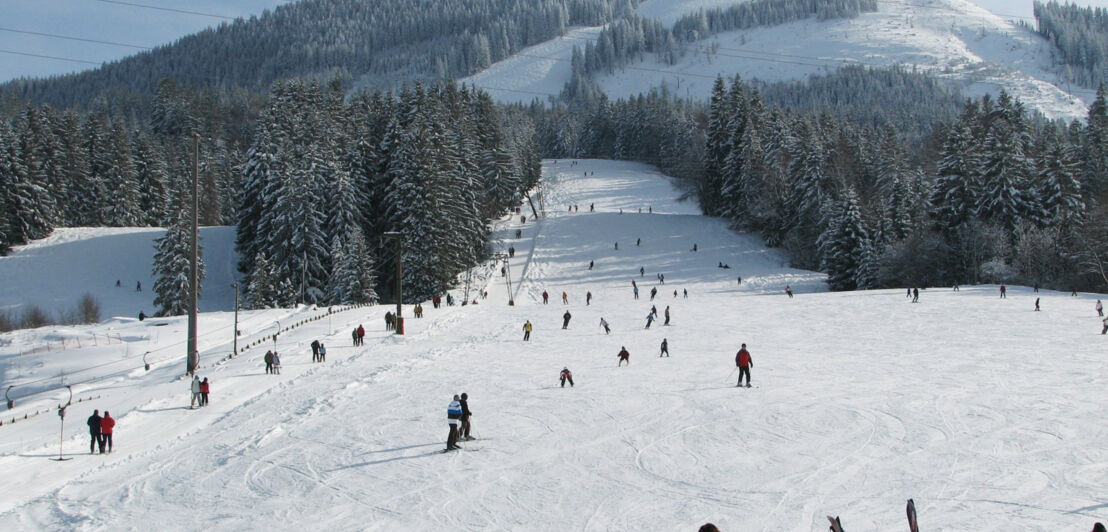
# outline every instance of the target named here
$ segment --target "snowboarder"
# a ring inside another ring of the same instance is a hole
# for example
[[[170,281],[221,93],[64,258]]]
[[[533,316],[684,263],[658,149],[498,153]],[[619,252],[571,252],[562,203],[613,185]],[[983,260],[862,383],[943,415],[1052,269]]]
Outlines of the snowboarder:
[[[609,323],[602,317],[600,319],[600,325],[605,331],[606,335],[610,333]]]
[[[649,329],[651,325],[655,318],[654,313],[649,313],[646,317],[646,322],[645,329]]]
[[[208,378],[204,378],[200,385],[201,402],[200,406],[208,406],[208,398],[210,390],[210,386]]]
[[[326,350],[324,343],[320,343],[319,354],[319,362],[325,362]]]
[[[790,285],[786,285],[785,291],[787,295],[790,299],[793,298],[793,293]]]
[[[739,369],[739,374],[737,387],[742,386],[742,381],[745,373],[746,378],[746,387],[751,387],[750,380],[750,369],[753,365],[751,356],[749,352],[746,348],[746,344],[743,343],[736,356],[736,365]]]
[[[87,420],[87,424],[89,428],[90,436],[90,454],[95,454],[95,450],[98,446],[102,454],[103,452],[104,444],[101,431],[101,422],[102,418],[99,414],[98,410],[94,410],[94,412]]]
[[[267,351],[264,357],[265,366],[265,370],[267,374],[273,373],[273,355],[272,351]]]
[[[447,414],[449,429],[448,438],[445,451],[461,449],[457,444],[459,422],[462,416],[463,412],[460,402],[460,397],[454,394],[452,402],[448,405]]]
[[[560,373],[560,378],[561,386],[563,389],[567,381],[568,381],[571,387],[575,386],[572,378],[572,374],[568,368],[564,366]]]
[[[542,294],[543,302],[544,306],[546,304],[548,304],[548,300],[549,296],[548,292],[544,290]]]
[[[1000,298],[1006,298],[1006,286],[1002,284],[999,289],[1000,294]]]
[[[657,289],[656,287],[652,287],[650,294],[650,301],[653,301],[657,293]]]
[[[523,340],[525,341],[529,341],[532,329],[532,325],[529,320],[524,323],[523,329],[524,333]]]
[[[318,362],[319,358],[319,348],[320,344],[318,340],[313,340],[310,345],[312,352],[312,362]]]
[[[660,353],[659,357],[666,356],[664,357],[669,357],[668,342],[666,338],[663,338],[660,348]]]
[[[1095,307],[1099,316],[1103,317],[1104,316],[1103,311],[1103,307],[1102,302],[1098,299]]]
[[[571,315],[569,311],[568,310],[564,313],[563,318],[563,324],[562,329],[564,330],[568,328],[568,325],[572,316]]]
[[[195,408],[198,403],[202,404],[200,381],[198,376],[194,375],[194,378],[191,384],[190,388],[192,393],[192,397],[190,405],[190,409]]]
[[[562,293],[562,300],[564,305],[568,305],[568,296],[566,292],[564,290]]]
[[[591,303],[591,300],[592,296],[591,291],[587,291],[586,296],[586,304],[588,307]]]
[[[116,423],[108,411],[105,411],[103,418],[101,420],[101,432],[103,444],[100,450],[101,455],[105,453],[104,446],[107,450],[107,453],[111,453],[113,448],[113,437],[114,427]]]
[[[670,323],[670,309],[668,305],[665,309],[664,314],[664,321],[663,325],[667,327]]]
[[[460,403],[462,410],[462,415],[460,421],[459,434],[459,438],[468,441],[475,439],[469,435],[471,427],[470,418],[472,414],[468,406],[468,394],[464,392],[460,396],[459,404]]]
[[[617,367],[621,365],[625,361],[629,364],[629,359],[630,353],[626,350],[625,346],[621,346],[621,350],[618,354],[619,360],[617,364]]]
[[[1035,306],[1034,311],[1040,311],[1040,298],[1037,297],[1035,301]]]

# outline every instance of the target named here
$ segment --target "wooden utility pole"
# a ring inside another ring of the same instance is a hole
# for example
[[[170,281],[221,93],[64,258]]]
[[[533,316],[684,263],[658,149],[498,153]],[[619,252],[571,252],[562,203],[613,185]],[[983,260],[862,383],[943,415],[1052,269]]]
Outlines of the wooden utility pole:
[[[198,167],[199,133],[194,133],[194,151],[192,189],[191,251],[189,281],[190,300],[188,320],[187,359],[186,373],[190,375],[194,374],[198,366],[197,335],[198,274]]]

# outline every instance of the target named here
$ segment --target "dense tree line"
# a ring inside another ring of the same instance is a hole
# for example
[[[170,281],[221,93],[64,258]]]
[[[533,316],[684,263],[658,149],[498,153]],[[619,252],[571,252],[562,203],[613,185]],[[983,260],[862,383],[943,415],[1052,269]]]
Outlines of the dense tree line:
[[[440,79],[467,76],[526,47],[561,35],[568,26],[603,24],[629,13],[641,0],[450,0],[307,0],[285,4],[254,18],[241,19],[181,38],[177,42],[110,63],[92,71],[37,80],[16,80],[1,88],[40,104],[47,103],[60,107],[85,106],[102,96],[121,108],[145,108],[161,79],[199,80],[229,96],[240,90],[263,94],[273,82],[296,77],[328,79],[336,75],[373,87],[391,88],[404,81]]]
[[[672,65],[687,53],[690,44],[723,32],[779,25],[814,17],[820,20],[854,17],[862,13],[876,11],[876,2],[872,0],[754,0],[724,8],[702,9],[681,18],[670,29],[658,21],[633,15],[627,15],[612,22],[600,31],[595,41],[589,41],[582,47],[574,47],[572,58],[573,85],[597,73],[613,73],[619,66],[638,60],[650,54],[663,63]]]
[[[1061,4],[1055,1],[1043,2],[1036,1],[1033,5],[1037,26],[1034,30],[1050,41],[1056,47],[1055,60],[1064,67],[1063,74],[1066,79],[1087,87],[1094,87],[1105,82],[1108,69],[1108,9],[1097,7],[1084,7],[1069,3]]]
[[[294,302],[341,303],[366,301],[376,294],[374,275],[393,276],[392,262],[374,260],[391,247],[376,251],[385,232],[402,234],[405,299],[418,302],[454,285],[458,274],[487,257],[488,222],[514,206],[539,179],[539,156],[531,122],[517,114],[499,112],[487,94],[453,84],[404,86],[397,94],[361,91],[344,101],[340,84],[324,87],[315,82],[293,81],[277,83],[261,116],[244,166],[236,246],[240,255],[239,270],[249,279],[246,296],[254,307],[286,306]]]
[[[0,250],[48,235],[57,226],[168,226],[177,219],[176,199],[187,191],[193,170],[193,131],[204,138],[199,151],[199,174],[202,197],[201,223],[207,226],[234,223],[239,168],[246,149],[239,124],[249,114],[239,104],[222,101],[209,92],[196,92],[165,82],[158,88],[152,113],[141,113],[156,117],[150,124],[138,121],[133,115],[111,114],[99,105],[87,112],[26,105],[10,120],[0,123]]]

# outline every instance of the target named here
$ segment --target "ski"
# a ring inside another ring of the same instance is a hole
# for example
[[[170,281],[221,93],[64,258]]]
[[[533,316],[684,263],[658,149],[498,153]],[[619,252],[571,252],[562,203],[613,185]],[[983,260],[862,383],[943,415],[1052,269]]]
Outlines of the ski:
[[[908,499],[906,507],[907,518],[910,528],[910,532],[919,532],[918,526],[917,522],[916,511],[913,499]]]
[[[834,532],[844,532],[839,517],[826,516],[830,523],[830,530]]]

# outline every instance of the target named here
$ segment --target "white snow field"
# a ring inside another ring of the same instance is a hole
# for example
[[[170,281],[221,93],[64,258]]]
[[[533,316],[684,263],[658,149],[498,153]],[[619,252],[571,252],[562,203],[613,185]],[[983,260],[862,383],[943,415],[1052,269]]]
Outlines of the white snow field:
[[[48,237],[14,249],[10,256],[0,257],[0,296],[0,310],[17,314],[27,305],[36,305],[56,320],[58,313],[72,309],[84,293],[90,294],[100,303],[102,318],[121,316],[136,317],[140,311],[152,316],[155,312],[152,269],[155,240],[165,234],[165,228],[96,228],[59,228]],[[202,311],[233,310],[234,292],[231,286],[235,279],[237,256],[234,251],[235,227],[201,227],[200,234],[206,273],[199,305]],[[136,291],[136,283],[141,283],[142,291]],[[121,287],[114,286],[119,279]]]
[[[847,65],[918,67],[949,81],[969,96],[998,93],[1002,88],[1051,118],[1084,118],[1095,91],[1068,84],[1058,76],[1051,60],[1048,41],[969,0],[928,0],[924,2],[887,1],[878,2],[878,11],[850,19],[819,21],[814,18],[777,26],[722,33],[692,45],[689,52],[673,66],[659,61],[651,54],[597,80],[610,97],[629,97],[663,85],[675,96],[707,100],[717,75],[774,81],[802,79]],[[559,91],[569,78],[572,47],[595,39],[600,27],[571,31],[565,36],[528,49],[464,80],[486,89],[501,102],[527,102]],[[669,25],[686,13],[741,3],[733,0],[650,0],[636,8],[639,15],[658,19]]]
[[[697,213],[665,177],[648,167],[625,163],[563,160],[544,164],[543,218],[521,224],[517,214],[496,223],[496,246],[517,248],[511,267],[515,306],[509,306],[505,279],[494,275],[477,305],[430,308],[399,337],[383,330],[384,305],[340,312],[281,334],[282,376],[265,375],[260,360],[267,342],[238,357],[216,363],[228,350],[227,313],[203,314],[201,376],[213,380],[211,406],[190,411],[181,353],[146,372],[139,369],[73,388],[98,399],[69,407],[64,448],[74,459],[57,463],[59,422],[53,412],[0,427],[0,530],[202,529],[425,530],[693,530],[710,520],[726,531],[826,531],[826,515],[840,515],[847,531],[905,530],[904,502],[914,497],[923,529],[949,531],[1088,530],[1094,520],[1108,520],[1108,429],[1103,422],[1108,378],[1094,296],[1011,288],[1003,301],[994,286],[926,289],[915,305],[899,290],[826,293],[821,274],[787,268],[782,254]],[[469,392],[475,439],[459,452],[444,454],[446,404],[460,392]],[[117,416],[114,454],[88,456],[84,420],[95,407]],[[321,314],[317,309],[247,313],[244,339],[264,338],[267,327]],[[52,376],[74,356],[92,365],[123,356],[117,352],[55,352],[23,378]],[[735,388],[734,355],[744,341],[754,357],[753,388]],[[4,383],[12,380],[10,350],[26,336],[1,335]],[[319,337],[329,346],[326,364],[312,364],[306,344]],[[651,304],[672,313],[671,325],[643,326]],[[166,320],[158,345],[182,340],[183,322]],[[349,331],[360,322],[369,330],[365,347],[351,348]],[[47,406],[50,401],[27,399],[4,417]],[[560,388],[556,377],[564,365],[572,369],[577,386]],[[125,329],[131,352],[148,349],[136,330]],[[110,322],[85,331],[151,326]],[[616,367],[621,345],[631,352],[630,365]],[[535,324],[531,342],[521,341],[524,320]],[[672,358],[658,358],[661,339],[668,338]],[[602,316],[612,323],[610,336],[597,325]],[[573,313],[568,329],[560,328],[565,311]],[[797,292],[791,300],[781,292],[787,283]],[[631,279],[641,288],[640,300],[632,297]]]

